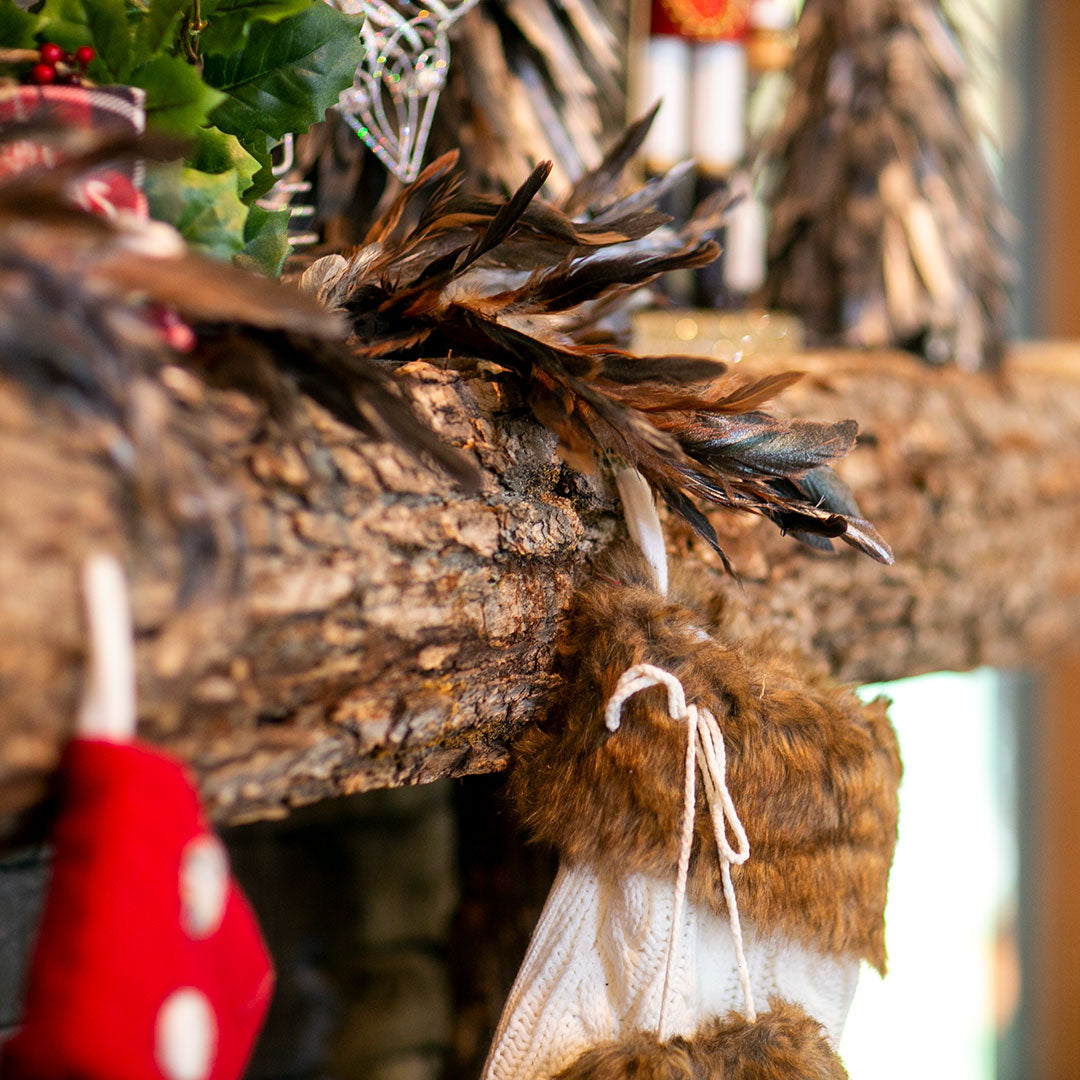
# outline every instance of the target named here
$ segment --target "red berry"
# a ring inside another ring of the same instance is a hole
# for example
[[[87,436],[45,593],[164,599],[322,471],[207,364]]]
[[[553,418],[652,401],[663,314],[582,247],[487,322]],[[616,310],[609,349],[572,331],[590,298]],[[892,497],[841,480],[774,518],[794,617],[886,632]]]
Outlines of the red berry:
[[[95,58],[95,51],[89,46],[84,45],[79,47],[75,53],[75,58],[80,66],[85,67]]]
[[[31,67],[30,76],[32,82],[39,85],[44,85],[51,84],[56,81],[57,75],[55,67],[45,63],[38,63]]]
[[[60,46],[54,43],[48,42],[40,46],[39,55],[41,60],[44,64],[52,66],[62,59],[63,55],[63,51]]]

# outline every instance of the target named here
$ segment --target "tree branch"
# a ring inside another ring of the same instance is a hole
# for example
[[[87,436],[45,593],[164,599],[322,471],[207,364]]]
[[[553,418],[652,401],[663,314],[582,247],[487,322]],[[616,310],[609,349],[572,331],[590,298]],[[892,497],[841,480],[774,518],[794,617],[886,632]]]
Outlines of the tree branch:
[[[9,831],[19,814],[40,801],[75,712],[83,653],[76,568],[89,551],[103,547],[124,554],[131,572],[139,652],[141,732],[192,763],[214,816],[227,822],[285,814],[290,806],[336,794],[502,768],[513,735],[528,721],[546,688],[559,617],[593,555],[622,530],[608,480],[582,477],[561,463],[550,435],[535,423],[513,387],[492,373],[466,374],[414,362],[397,375],[444,437],[474,454],[486,477],[480,496],[462,496],[440,474],[395,447],[364,440],[309,402],[288,441],[263,437],[260,410],[239,394],[210,390],[183,372],[167,370],[160,402],[182,435],[158,448],[160,478],[198,465],[217,552],[216,575],[182,603],[178,599],[193,559],[179,528],[187,503],[127,474],[105,428],[73,421],[57,402],[31,401],[19,386],[0,382],[0,528],[0,810]],[[737,629],[771,628],[783,641],[819,652],[841,679],[867,681],[980,664],[1016,666],[1035,662],[1080,633],[1080,348],[1047,346],[1017,349],[997,376],[930,370],[899,354],[820,353],[754,363],[755,370],[799,366],[809,374],[778,403],[799,417],[860,420],[860,445],[838,469],[897,553],[889,569],[846,550],[832,559],[812,554],[759,519],[716,512],[710,516],[744,583],[741,590],[679,521],[667,521],[671,561],[702,568]]]

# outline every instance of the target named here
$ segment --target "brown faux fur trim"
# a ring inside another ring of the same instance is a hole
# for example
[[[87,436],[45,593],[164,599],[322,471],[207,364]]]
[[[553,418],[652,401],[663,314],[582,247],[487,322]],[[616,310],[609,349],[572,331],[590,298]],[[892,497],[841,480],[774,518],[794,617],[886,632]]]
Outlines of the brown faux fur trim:
[[[774,1000],[769,1011],[752,1024],[737,1014],[706,1024],[690,1040],[678,1037],[662,1045],[654,1035],[640,1034],[622,1043],[612,1043],[589,1050],[572,1065],[558,1074],[555,1080],[847,1080],[847,1071],[828,1042],[820,1025],[795,1005]]]
[[[687,700],[712,709],[721,724],[728,756],[728,785],[751,844],[750,859],[732,874],[741,913],[763,934],[778,933],[827,952],[860,956],[885,971],[883,912],[896,834],[900,757],[884,700],[863,706],[849,689],[830,682],[817,668],[798,656],[780,654],[765,642],[750,644],[700,639],[703,620],[682,604],[659,596],[650,586],[643,561],[636,551],[623,553],[610,578],[586,586],[572,606],[560,652],[561,682],[542,724],[529,729],[518,743],[511,789],[523,821],[537,839],[553,844],[564,858],[622,874],[634,870],[675,879],[686,726],[667,717],[665,691],[655,687],[632,698],[624,708],[622,728],[613,735],[605,729],[601,713],[621,674],[635,663],[648,662],[675,673],[683,683]],[[725,913],[711,824],[699,785],[690,895]]]

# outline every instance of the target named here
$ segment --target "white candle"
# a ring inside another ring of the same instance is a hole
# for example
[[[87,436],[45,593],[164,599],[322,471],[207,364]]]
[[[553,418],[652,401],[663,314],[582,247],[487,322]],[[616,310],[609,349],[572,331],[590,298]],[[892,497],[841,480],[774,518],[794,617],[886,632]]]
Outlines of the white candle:
[[[750,21],[752,28],[757,30],[778,31],[787,31],[795,24],[795,11],[792,0],[753,0],[750,13]]]
[[[740,163],[745,153],[745,117],[747,86],[747,65],[745,48],[741,42],[722,41],[696,44],[693,57],[693,103],[691,136],[693,153],[703,171],[713,175],[725,175]]]
[[[743,296],[753,293],[763,285],[766,273],[766,217],[764,205],[755,197],[749,180],[744,176],[738,178],[732,186],[732,195],[742,194],[743,198],[729,213],[727,221],[723,267],[725,284],[734,295]]]
[[[641,91],[643,99],[641,113],[651,107],[658,99],[662,102],[660,110],[651,127],[643,147],[647,168],[654,173],[664,172],[690,156],[691,83],[690,78],[691,51],[689,42],[679,37],[660,35],[650,38],[646,46]]]

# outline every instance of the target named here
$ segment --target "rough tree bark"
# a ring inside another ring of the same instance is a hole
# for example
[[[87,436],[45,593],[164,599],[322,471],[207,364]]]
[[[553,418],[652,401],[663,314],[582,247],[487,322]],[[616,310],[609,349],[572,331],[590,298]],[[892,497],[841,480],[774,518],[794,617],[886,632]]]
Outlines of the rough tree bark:
[[[475,455],[485,474],[483,493],[469,497],[395,447],[364,440],[309,403],[289,442],[264,436],[260,409],[239,394],[211,390],[181,371],[166,371],[159,408],[181,413],[232,528],[218,536],[219,573],[182,603],[177,598],[183,558],[175,532],[143,512],[150,495],[125,481],[107,442],[53,402],[34,401],[9,382],[0,385],[0,800],[5,830],[42,798],[75,708],[84,654],[76,571],[86,552],[102,546],[123,553],[131,570],[138,637],[142,732],[192,762],[214,816],[230,822],[284,814],[290,806],[336,794],[501,768],[510,742],[545,691],[559,616],[593,556],[621,529],[608,481],[580,476],[561,463],[551,437],[533,421],[514,388],[492,371],[467,374],[415,362],[397,374],[444,437]],[[812,554],[761,520],[717,512],[710,515],[743,581],[741,590],[679,522],[668,523],[671,558],[705,566],[718,598],[746,627],[769,625],[785,640],[820,653],[843,680],[867,681],[980,664],[1014,666],[1035,662],[1080,632],[1080,348],[1017,348],[997,376],[928,370],[902,354],[819,353],[755,362],[755,369],[798,366],[809,374],[778,403],[798,416],[859,419],[861,440],[840,470],[896,552],[896,566],[885,568],[846,550],[832,559]]]

